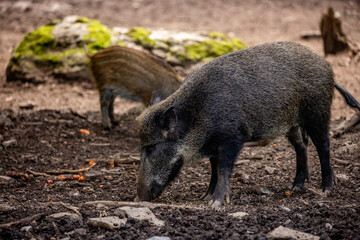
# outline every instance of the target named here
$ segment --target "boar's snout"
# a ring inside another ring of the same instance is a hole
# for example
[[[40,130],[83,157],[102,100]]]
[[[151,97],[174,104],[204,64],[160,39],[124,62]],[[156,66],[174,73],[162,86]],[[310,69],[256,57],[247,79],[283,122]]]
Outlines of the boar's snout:
[[[158,184],[155,182],[154,182],[149,186],[145,186],[141,184],[138,185],[137,193],[138,195],[138,200],[141,201],[151,201],[159,197],[163,190],[163,187]]]

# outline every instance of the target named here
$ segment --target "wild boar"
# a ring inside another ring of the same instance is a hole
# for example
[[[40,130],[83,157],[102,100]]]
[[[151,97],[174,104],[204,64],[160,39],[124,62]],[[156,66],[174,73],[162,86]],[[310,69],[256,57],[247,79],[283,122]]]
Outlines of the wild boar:
[[[320,159],[322,175],[322,190],[330,191],[335,177],[330,163],[329,144],[329,126],[334,88],[338,89],[350,106],[360,110],[360,105],[347,91],[336,84],[330,64],[304,46],[289,42],[275,42],[256,46],[218,57],[190,73],[177,91],[164,100],[147,108],[139,118],[139,129],[141,149],[141,156],[137,186],[138,200],[149,201],[159,196],[167,184],[176,177],[184,163],[192,162],[205,157],[209,157],[212,169],[211,179],[205,198],[209,200],[211,206],[216,207],[222,204],[225,196],[229,203],[229,179],[236,159],[244,143],[262,141],[266,142],[285,133],[296,152],[296,174],[292,186],[303,187],[305,179],[309,178],[307,159],[308,136],[312,139]]]
[[[114,125],[118,124],[114,116],[114,99],[119,95],[132,99],[142,101],[146,106],[149,105],[151,98],[154,93],[159,97],[163,98],[167,97],[178,89],[183,79],[175,71],[171,66],[164,61],[152,55],[145,52],[125,47],[113,46],[102,50],[92,55],[88,54],[90,61],[90,69],[100,96],[100,101],[102,117],[102,125],[105,129],[109,129]]]

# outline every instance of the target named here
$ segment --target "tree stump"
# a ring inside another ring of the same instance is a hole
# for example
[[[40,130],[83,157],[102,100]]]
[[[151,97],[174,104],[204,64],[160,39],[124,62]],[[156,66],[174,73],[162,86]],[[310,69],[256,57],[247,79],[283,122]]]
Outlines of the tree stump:
[[[330,7],[327,13],[323,14],[321,20],[320,25],[321,35],[323,40],[325,57],[328,54],[335,54],[339,52],[343,51],[349,48],[349,46],[347,38],[341,27],[341,22],[340,17],[335,15],[333,8]]]

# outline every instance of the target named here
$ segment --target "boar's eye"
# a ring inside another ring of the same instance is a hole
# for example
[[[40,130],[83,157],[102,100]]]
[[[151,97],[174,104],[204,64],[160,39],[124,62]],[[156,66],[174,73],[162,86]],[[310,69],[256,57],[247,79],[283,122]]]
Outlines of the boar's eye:
[[[151,155],[151,153],[155,150],[156,146],[157,145],[149,145],[144,148],[146,149],[144,149],[147,156]]]

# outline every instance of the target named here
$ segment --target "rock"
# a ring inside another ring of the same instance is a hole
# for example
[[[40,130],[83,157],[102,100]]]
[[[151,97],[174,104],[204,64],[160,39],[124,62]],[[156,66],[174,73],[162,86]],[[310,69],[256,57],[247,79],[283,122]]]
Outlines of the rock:
[[[116,210],[121,210],[125,211],[126,215],[129,217],[131,217],[138,220],[147,220],[151,223],[158,226],[164,226],[165,222],[156,218],[156,217],[149,208],[145,207],[136,208],[134,207],[124,206],[126,207],[121,207]]]
[[[279,207],[279,208],[287,212],[290,212],[292,210],[282,205]]]
[[[16,181],[12,178],[7,176],[0,175],[0,184],[9,184],[11,183]]]
[[[275,173],[278,169],[272,167],[266,166],[264,167],[266,168],[264,168],[267,174],[271,174],[270,175],[274,174],[274,171]]]
[[[55,41],[61,46],[67,46],[71,45],[76,46],[77,43],[83,40],[85,35],[89,34],[87,27],[88,24],[85,22],[77,22],[79,17],[77,16],[67,16],[59,23],[55,25],[52,31],[53,36]]]
[[[234,213],[230,213],[229,215],[235,218],[242,219],[246,216],[250,215],[249,214],[245,212],[236,212]]]
[[[153,236],[153,237],[146,239],[149,240],[172,240],[168,237],[158,236]]]
[[[326,229],[330,229],[329,230],[333,229],[333,227],[330,223],[326,223],[325,225]]]
[[[110,217],[96,218],[91,218],[87,221],[87,225],[94,227],[104,228],[107,229],[112,230],[120,228],[121,225],[126,224],[127,220],[128,219],[120,219],[119,217],[115,216],[108,216]]]
[[[88,231],[84,228],[78,228],[80,229],[76,229],[72,231],[65,233],[68,235],[73,236],[71,235],[80,236],[86,236],[87,232]]]
[[[152,53],[157,56],[163,59],[166,59],[167,55],[167,53],[163,50],[159,49],[156,49],[152,50]]]
[[[3,213],[10,212],[15,210],[16,209],[8,204],[0,204],[0,212]]]
[[[79,215],[74,213],[64,212],[59,212],[61,213],[57,213],[47,216],[45,219],[48,221],[55,221],[61,219],[67,218],[74,222],[77,222],[82,223],[82,217]]]
[[[21,228],[22,233],[23,232],[27,232],[31,230],[32,230],[32,226],[25,226]]]
[[[270,190],[265,187],[263,187],[260,189],[261,193],[269,195],[273,195],[274,193],[270,191]]]
[[[348,176],[345,174],[336,174],[336,178],[340,181],[344,181],[344,182],[349,180],[349,176]]]
[[[117,216],[121,217],[122,218],[126,218],[127,216],[126,211],[122,209],[119,208],[115,210],[114,214]]]
[[[207,32],[174,32],[163,30],[154,31],[140,27],[129,28],[119,27],[110,28],[102,24],[98,21],[78,16],[67,16],[60,20],[55,20],[25,35],[25,36],[13,52],[12,56],[6,70],[6,77],[7,81],[12,81],[21,80],[33,82],[43,82],[54,77],[57,78],[72,80],[77,79],[89,81],[90,77],[88,66],[89,59],[84,53],[82,43],[85,43],[87,51],[91,54],[101,49],[106,48],[112,45],[119,45],[146,51],[152,51],[152,53],[164,59],[169,63],[175,65],[190,66],[197,63],[203,63],[215,57],[248,47],[241,40],[221,33]],[[72,7],[64,3],[55,3],[49,7],[49,12],[67,11],[63,9]]]
[[[12,139],[2,142],[2,146],[6,147],[4,148],[17,145],[17,143],[16,139],[12,138],[14,139]]]
[[[318,240],[321,238],[320,237],[310,234],[298,231],[292,229],[286,228],[282,226],[279,226],[279,227],[275,229],[271,232],[267,234],[267,238],[270,240],[275,239],[282,239],[301,240]]]
[[[287,225],[291,223],[292,221],[293,220],[289,219],[287,220],[286,220],[284,224]]]

